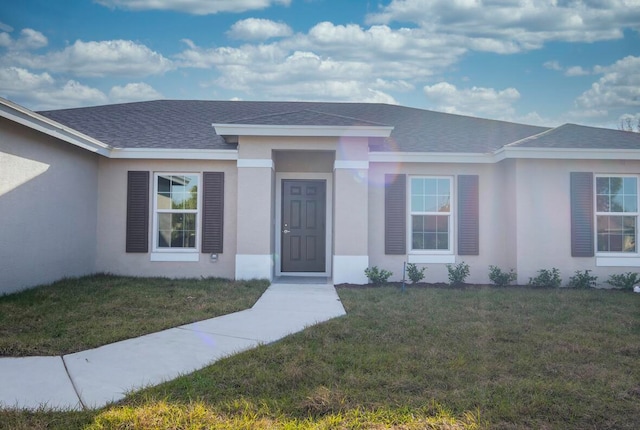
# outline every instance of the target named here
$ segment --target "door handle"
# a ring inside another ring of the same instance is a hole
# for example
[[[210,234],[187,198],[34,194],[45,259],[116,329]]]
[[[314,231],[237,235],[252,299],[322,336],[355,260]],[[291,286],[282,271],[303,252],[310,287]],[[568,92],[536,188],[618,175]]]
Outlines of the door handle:
[[[285,235],[286,234],[290,233],[290,230],[286,229],[282,231]]]

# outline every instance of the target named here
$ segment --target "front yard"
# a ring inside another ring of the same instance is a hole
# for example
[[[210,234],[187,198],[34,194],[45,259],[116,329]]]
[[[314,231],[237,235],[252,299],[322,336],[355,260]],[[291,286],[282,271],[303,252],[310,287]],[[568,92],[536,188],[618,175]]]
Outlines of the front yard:
[[[206,428],[412,428],[585,429],[638,429],[640,417],[640,295],[621,291],[479,287],[459,288],[409,288],[403,293],[396,287],[337,289],[349,315],[308,329],[277,342],[223,360],[203,370],[132,395],[120,404],[93,412],[0,412],[0,427],[17,428]]]

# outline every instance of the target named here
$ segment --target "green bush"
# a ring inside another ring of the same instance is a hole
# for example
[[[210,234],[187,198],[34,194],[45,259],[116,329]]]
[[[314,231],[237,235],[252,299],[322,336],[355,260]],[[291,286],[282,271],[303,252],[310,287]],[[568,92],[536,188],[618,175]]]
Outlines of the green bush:
[[[516,280],[517,276],[516,272],[512,269],[508,272],[502,271],[498,266],[489,265],[489,278],[494,285],[501,287],[507,286]]]
[[[561,286],[561,281],[559,269],[555,268],[550,269],[552,270],[544,269],[538,270],[538,274],[535,278],[530,278],[528,285],[532,286],[545,287],[553,287],[557,288]]]
[[[407,275],[412,282],[412,283],[416,283],[424,279],[424,271],[427,269],[425,268],[418,269],[415,263],[408,263],[407,266]]]
[[[576,271],[574,276],[570,277],[569,281],[568,286],[572,288],[585,289],[596,286],[597,276],[589,276],[590,270],[585,270],[584,272]]]
[[[614,287],[621,288],[627,290],[632,290],[634,286],[640,282],[640,274],[632,272],[628,272],[623,274],[616,274],[610,275],[609,280],[606,282]]]
[[[385,284],[390,276],[394,273],[383,269],[381,271],[377,266],[373,266],[373,267],[364,269],[364,272],[370,282],[377,286]]]
[[[464,262],[462,262],[454,266],[450,264],[445,265],[447,266],[449,282],[451,286],[455,286],[463,284],[466,279],[470,274],[470,270],[469,265]]]

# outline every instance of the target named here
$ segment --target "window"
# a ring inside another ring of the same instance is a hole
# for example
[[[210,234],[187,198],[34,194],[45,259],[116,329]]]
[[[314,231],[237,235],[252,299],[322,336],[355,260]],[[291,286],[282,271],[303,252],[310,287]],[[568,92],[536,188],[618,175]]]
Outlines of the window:
[[[410,181],[410,214],[411,250],[420,251],[451,251],[452,214],[451,210],[452,178],[420,177],[412,177]]]
[[[155,186],[155,231],[154,245],[155,251],[196,251],[198,246],[199,192],[199,175],[193,174],[157,174]]]
[[[596,230],[597,251],[604,253],[637,253],[636,243],[638,210],[638,191],[637,176],[596,176],[595,180]]]

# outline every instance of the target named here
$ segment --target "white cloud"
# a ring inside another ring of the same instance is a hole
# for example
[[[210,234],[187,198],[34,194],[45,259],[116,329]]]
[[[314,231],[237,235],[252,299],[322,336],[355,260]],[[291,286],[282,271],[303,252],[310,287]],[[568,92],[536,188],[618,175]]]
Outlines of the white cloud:
[[[47,86],[53,85],[54,80],[49,73],[34,74],[25,69],[16,67],[9,67],[5,68],[0,68],[0,90],[5,94],[14,95],[26,92],[37,90]]]
[[[11,32],[15,29],[9,25],[2,22],[0,22],[0,31],[5,32]]]
[[[446,82],[441,82],[434,85],[423,87],[424,94],[437,110],[449,113],[486,117],[506,119],[513,117],[515,110],[513,104],[520,98],[520,94],[515,88],[508,88],[500,91],[490,88],[475,87],[463,89],[459,89],[455,86]]]
[[[32,29],[26,28],[21,30],[19,38],[16,40],[12,39],[10,34],[6,33],[7,32],[0,33],[0,46],[15,51],[35,50],[44,47],[48,45],[48,39],[42,33]]]
[[[595,66],[594,73],[603,75],[600,79],[592,84],[591,88],[578,97],[575,102],[577,108],[586,111],[597,109],[605,114],[610,110],[623,109],[640,106],[640,57],[628,56],[609,66]]]
[[[97,3],[112,8],[116,8],[132,10],[170,10],[192,14],[199,15],[215,14],[223,12],[232,12],[236,13],[251,10],[265,9],[274,5],[279,5],[288,6],[292,0],[96,0]]]
[[[67,73],[77,76],[93,77],[116,76],[141,77],[166,72],[174,67],[171,61],[160,54],[143,45],[127,40],[117,40],[94,42],[84,42],[79,40],[61,51],[50,52],[43,55],[35,55],[22,52],[7,55],[1,60],[5,64],[9,62],[33,69],[43,69],[52,72]]]
[[[554,61],[548,61],[543,64],[544,67],[550,70],[558,71],[562,71],[564,69],[563,68],[558,61],[552,60]]]
[[[291,28],[285,24],[265,19],[249,18],[234,23],[231,28],[227,33],[231,38],[246,40],[266,40],[272,38],[283,37],[290,36],[293,32]]]
[[[574,66],[566,69],[565,74],[566,76],[570,77],[583,76],[588,75],[591,73],[587,70],[586,70],[580,66]]]
[[[163,98],[162,94],[146,83],[141,82],[139,83],[129,83],[124,86],[113,86],[109,93],[109,98],[111,102],[118,103],[137,101],[161,99]]]
[[[82,84],[73,80],[69,80],[61,84],[57,83],[53,77],[47,73],[36,74],[21,68],[9,67],[0,69],[0,93],[3,97],[14,100],[20,104],[29,105],[30,109],[41,110],[74,107],[101,104],[108,102],[106,95],[99,90]]]
[[[550,41],[590,42],[623,38],[623,28],[640,29],[640,3],[636,0],[573,1],[539,0],[392,0],[388,5],[381,8],[380,12],[368,15],[368,23],[411,22],[430,32],[445,35],[457,35],[468,39],[467,47],[480,51],[506,53],[537,49]]]

